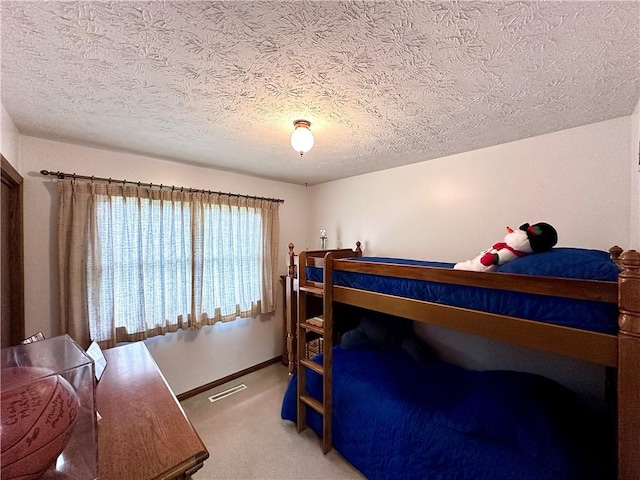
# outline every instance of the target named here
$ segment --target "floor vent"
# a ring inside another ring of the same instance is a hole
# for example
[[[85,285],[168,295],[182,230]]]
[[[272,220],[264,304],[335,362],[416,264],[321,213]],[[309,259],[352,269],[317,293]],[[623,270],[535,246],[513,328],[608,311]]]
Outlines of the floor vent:
[[[241,384],[224,391],[208,397],[209,401],[213,403],[234,394],[239,392],[247,388],[245,384]]]

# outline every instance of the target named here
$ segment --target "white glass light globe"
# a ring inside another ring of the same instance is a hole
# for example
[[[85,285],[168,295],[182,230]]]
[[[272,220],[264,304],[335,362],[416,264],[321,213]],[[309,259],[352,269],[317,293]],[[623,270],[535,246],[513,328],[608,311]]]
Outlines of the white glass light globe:
[[[294,150],[302,154],[307,152],[313,147],[314,143],[314,138],[312,133],[307,125],[311,126],[309,122],[293,122],[296,127],[294,131],[291,136],[291,144]]]

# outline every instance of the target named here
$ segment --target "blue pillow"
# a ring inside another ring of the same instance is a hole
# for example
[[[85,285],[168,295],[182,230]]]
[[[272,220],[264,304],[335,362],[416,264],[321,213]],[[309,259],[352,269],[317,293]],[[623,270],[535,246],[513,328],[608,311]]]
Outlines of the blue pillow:
[[[609,257],[608,252],[586,249],[561,247],[545,252],[531,254],[518,258],[498,267],[497,272],[581,279],[608,281],[617,281],[619,269]]]
[[[355,328],[346,332],[342,335],[340,344],[341,348],[346,350],[355,348],[374,347],[374,343],[366,334],[363,330],[359,328]]]
[[[405,338],[412,332],[412,325],[411,321],[405,318],[397,317],[379,312],[371,311],[364,311],[362,315],[358,326],[354,329],[347,332],[342,336],[341,343],[342,348],[348,349],[363,346],[374,346],[382,348],[400,346]]]
[[[379,312],[367,311],[362,316],[358,327],[344,333],[341,338],[340,345],[343,349],[366,348],[400,348],[410,355],[416,361],[425,363],[433,360],[435,356],[431,350],[412,330],[412,325],[410,320],[385,314]]]

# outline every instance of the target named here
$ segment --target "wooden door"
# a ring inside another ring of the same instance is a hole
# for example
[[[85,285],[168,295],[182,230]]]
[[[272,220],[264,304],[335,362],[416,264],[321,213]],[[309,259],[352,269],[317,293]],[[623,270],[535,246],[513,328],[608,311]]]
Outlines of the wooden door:
[[[25,335],[24,318],[24,293],[22,201],[22,178],[6,159],[0,154],[1,164],[1,197],[0,201],[1,219],[0,234],[1,240],[0,305],[1,333],[1,348],[19,344]]]

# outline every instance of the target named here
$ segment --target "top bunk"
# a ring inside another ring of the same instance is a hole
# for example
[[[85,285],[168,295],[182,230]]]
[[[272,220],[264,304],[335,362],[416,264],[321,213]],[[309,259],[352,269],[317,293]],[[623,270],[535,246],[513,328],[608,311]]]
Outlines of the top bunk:
[[[494,272],[480,272],[453,270],[453,264],[381,257],[362,257],[359,241],[356,250],[318,251],[304,253],[299,261],[307,266],[299,274],[300,289],[309,288],[332,296],[333,301],[364,308],[532,348],[540,349],[613,367],[618,366],[618,340],[621,332],[640,334],[640,254],[633,250],[623,253],[621,248],[613,247],[607,252],[575,248],[558,248],[513,260]],[[323,277],[327,270],[331,272],[330,282],[324,282]]]

